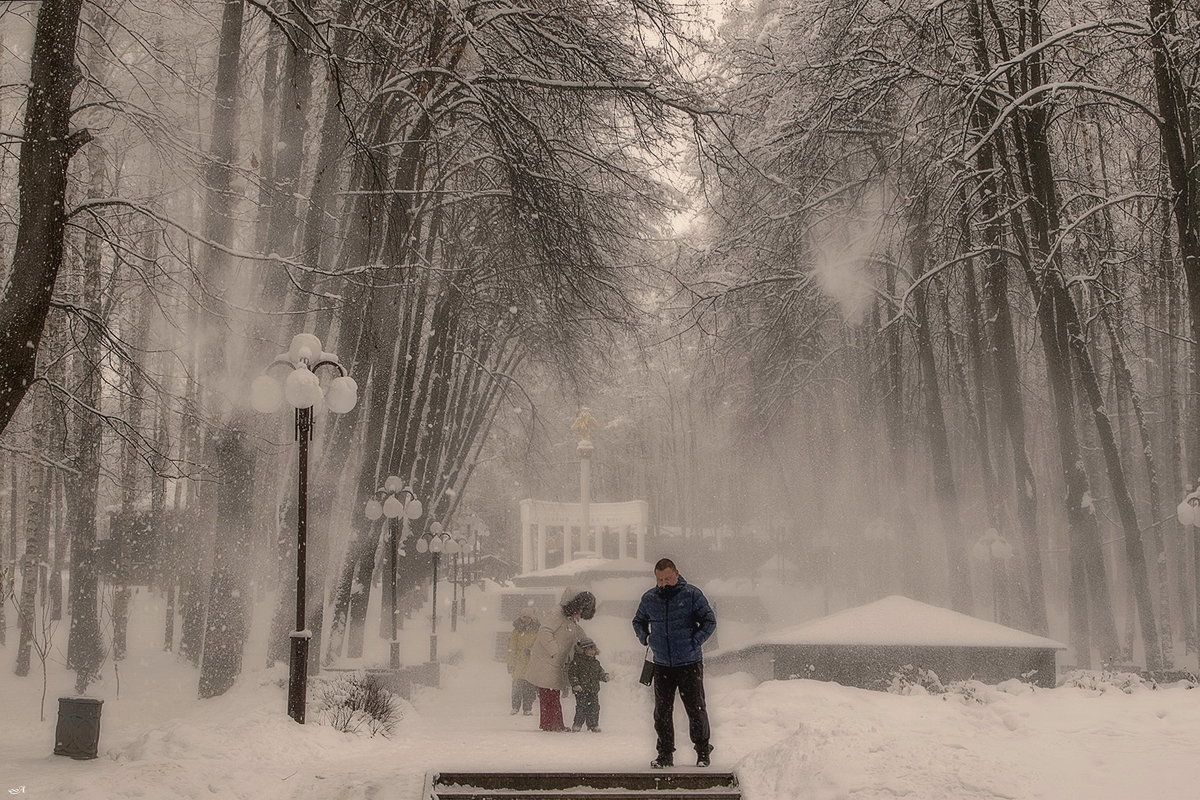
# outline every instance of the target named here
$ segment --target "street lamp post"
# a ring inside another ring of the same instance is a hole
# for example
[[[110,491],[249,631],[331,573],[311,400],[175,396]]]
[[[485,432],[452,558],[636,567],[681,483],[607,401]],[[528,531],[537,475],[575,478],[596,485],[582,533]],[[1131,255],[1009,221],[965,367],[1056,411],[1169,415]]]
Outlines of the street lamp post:
[[[388,548],[390,567],[386,576],[389,606],[385,611],[389,616],[387,628],[389,635],[389,661],[391,669],[400,669],[400,652],[398,636],[399,621],[399,601],[397,589],[398,559],[405,554],[401,547],[405,534],[403,526],[407,521],[419,519],[423,512],[423,507],[410,487],[405,486],[403,480],[397,476],[391,475],[386,478],[383,486],[377,490],[374,497],[366,503],[364,513],[369,520],[374,521],[384,517],[388,520],[389,540]]]
[[[1193,553],[1196,579],[1195,604],[1196,619],[1200,622],[1200,480],[1195,491],[1189,490],[1177,508],[1177,518],[1183,527],[1185,538],[1188,525],[1192,526],[1193,536]],[[1181,552],[1186,552],[1186,544]]]
[[[463,576],[464,587],[460,599],[462,615],[465,617],[467,609],[466,596],[466,590],[474,581],[477,570],[479,541],[477,533],[472,531],[468,538],[463,558],[465,566],[465,572]]]
[[[307,662],[311,632],[306,629],[305,602],[307,535],[308,457],[313,428],[312,407],[321,402],[333,413],[344,414],[353,409],[357,402],[357,386],[333,353],[324,352],[320,341],[315,335],[304,333],[294,336],[288,351],[279,355],[250,386],[251,406],[260,413],[270,413],[279,408],[284,399],[295,412],[295,434],[298,444],[296,601],[295,628],[289,635],[291,641],[288,698],[288,714],[301,725],[305,722]],[[339,374],[323,390],[316,374],[323,367],[332,367]],[[266,372],[279,366],[289,370],[282,384]]]
[[[452,592],[451,615],[451,624],[450,628],[451,632],[456,632],[458,619],[458,585],[459,553],[454,553],[450,563],[449,570]]]
[[[890,594],[891,586],[890,578],[894,564],[893,544],[895,539],[895,531],[887,521],[881,516],[876,516],[868,522],[864,529],[864,539],[868,548],[875,554],[874,562],[877,570],[877,591],[882,595]]]
[[[441,522],[433,521],[429,526],[427,535],[418,539],[416,545],[418,552],[430,552],[432,556],[432,566],[433,570],[431,614],[430,656],[430,662],[437,662],[437,591],[439,564],[439,558],[449,537],[446,533]]]
[[[473,513],[462,519],[460,544],[462,549],[460,560],[460,578],[461,586],[459,594],[459,614],[465,619],[467,609],[466,590],[473,582],[479,578],[479,562],[481,543],[481,536],[486,535],[487,531],[481,519]]]
[[[993,620],[1000,623],[1000,600],[1003,595],[1003,579],[1005,563],[1013,557],[1013,549],[1010,543],[994,528],[988,528],[980,537],[973,546],[973,554],[976,559],[990,562],[992,576]]]
[[[463,563],[462,556],[465,550],[465,535],[459,530],[455,529],[450,532],[450,537],[445,543],[445,551],[454,557],[451,565],[452,587],[451,624],[451,632],[456,632],[459,613],[459,602],[460,594],[466,594],[461,585]]]
[[[830,585],[836,545],[836,541],[830,532],[822,527],[811,538],[812,560],[816,567],[815,574],[822,576],[822,586],[825,615],[829,615],[831,606],[830,599]]]
[[[468,582],[479,582],[482,589],[482,572],[481,568],[482,550],[482,544],[484,537],[488,536],[490,531],[477,516],[468,527],[470,534],[469,547],[472,555],[469,560],[471,565],[468,575]],[[464,594],[462,611],[465,615],[466,601]]]

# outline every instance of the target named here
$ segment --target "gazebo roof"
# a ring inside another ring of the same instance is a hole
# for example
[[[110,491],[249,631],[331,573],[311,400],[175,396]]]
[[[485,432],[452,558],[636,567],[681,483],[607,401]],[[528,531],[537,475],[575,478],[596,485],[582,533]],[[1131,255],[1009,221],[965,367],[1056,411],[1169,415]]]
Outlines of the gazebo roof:
[[[1061,642],[897,595],[892,595],[877,601],[768,633],[758,640],[738,649],[762,645],[835,645],[1028,648],[1067,649]]]

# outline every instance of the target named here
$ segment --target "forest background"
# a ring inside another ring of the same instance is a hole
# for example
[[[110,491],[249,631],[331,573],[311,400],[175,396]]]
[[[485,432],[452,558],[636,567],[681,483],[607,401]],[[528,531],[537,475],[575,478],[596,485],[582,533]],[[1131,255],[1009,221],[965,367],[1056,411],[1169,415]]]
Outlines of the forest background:
[[[677,536],[683,552],[723,547],[726,574],[749,573],[768,554],[795,568],[793,579],[836,587],[847,603],[896,592],[1069,640],[1073,663],[1196,667],[1200,518],[1184,500],[1200,459],[1200,16],[1188,4],[1014,0],[758,2],[711,7],[654,0],[479,0],[403,4],[365,0],[183,0],[145,5],[129,0],[0,3],[0,392],[1,643],[14,631],[17,674],[29,674],[48,625],[69,620],[68,660],[83,691],[105,659],[122,659],[130,586],[148,584],[168,597],[163,642],[197,665],[202,697],[225,692],[240,672],[251,597],[277,595],[270,659],[285,660],[295,588],[295,429],[288,414],[254,415],[246,389],[298,332],[314,332],[359,384],[359,404],[347,414],[315,413],[308,581],[312,665],[361,651],[367,595],[378,589],[384,529],[361,512],[389,475],[399,475],[426,507],[408,535],[470,516],[493,531],[488,548],[514,557],[518,499],[575,497],[573,417],[585,403],[598,418],[594,500],[647,499],[656,536]],[[429,580],[430,557],[413,552],[399,564],[403,594]],[[154,559],[134,564],[140,540],[153,542]]]

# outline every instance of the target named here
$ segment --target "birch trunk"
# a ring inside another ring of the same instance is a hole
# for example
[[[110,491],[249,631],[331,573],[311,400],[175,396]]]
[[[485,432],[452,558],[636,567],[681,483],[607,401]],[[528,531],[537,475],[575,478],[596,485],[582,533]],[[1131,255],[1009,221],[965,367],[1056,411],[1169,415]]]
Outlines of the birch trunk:
[[[49,508],[51,493],[51,473],[41,459],[34,458],[29,461],[24,492],[25,506],[25,548],[20,567],[21,571],[20,592],[17,606],[18,646],[14,673],[23,677],[29,674],[31,661],[43,571],[47,565],[49,540]],[[43,385],[36,388],[31,397],[32,413],[31,450],[35,453],[46,452],[51,426],[52,406],[48,388]],[[19,495],[13,493],[14,503]],[[52,324],[56,315],[51,315]]]
[[[100,473],[101,427],[91,418],[91,410],[101,408],[102,351],[99,307],[102,262],[99,236],[89,231],[85,236],[81,276],[74,304],[87,316],[77,321],[71,338],[80,344],[72,359],[73,383],[81,409],[77,419],[74,471],[65,480],[72,567],[70,587],[71,624],[68,652],[70,665],[76,671],[76,692],[83,693],[97,675],[104,656],[99,624],[99,573],[97,561],[97,502]],[[106,155],[97,143],[89,145],[92,196],[100,196],[104,190]]]

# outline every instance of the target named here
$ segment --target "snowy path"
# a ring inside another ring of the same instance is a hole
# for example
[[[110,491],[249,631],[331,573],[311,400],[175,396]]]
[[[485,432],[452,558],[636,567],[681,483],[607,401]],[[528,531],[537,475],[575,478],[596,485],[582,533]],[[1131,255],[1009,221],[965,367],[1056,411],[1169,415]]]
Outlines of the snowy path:
[[[188,800],[219,797],[252,800],[420,800],[427,770],[643,770],[654,753],[649,690],[638,685],[629,659],[600,657],[615,679],[602,690],[602,733],[549,734],[537,731],[536,717],[509,716],[508,675],[490,651],[497,623],[482,618],[443,640],[446,653],[461,652],[461,664],[444,666],[442,688],[421,690],[391,739],[354,736],[316,724],[298,726],[285,715],[286,666],[248,672],[227,696],[195,700],[196,670],[150,645],[160,611],[149,605],[147,637],[121,666],[119,700],[111,667],[93,693],[105,699],[99,759],[80,762],[52,755],[57,696],[72,695],[70,674],[52,664],[46,722],[37,722],[41,678],[16,679],[7,665],[0,673],[0,791],[24,798]],[[715,767],[737,770],[747,800],[1131,800],[1144,797],[1191,800],[1200,782],[1200,691],[1176,687],[1125,694],[1110,686],[1029,691],[976,686],[977,696],[898,696],[809,681],[770,682],[757,686],[743,674],[708,681]],[[625,645],[626,621],[597,619],[588,632],[613,652]],[[684,716],[678,711],[679,763],[688,755]],[[11,644],[0,652],[9,665],[15,648]],[[425,635],[414,625],[414,648]]]
[[[322,764],[320,768],[304,769],[292,781],[300,779],[289,798],[367,798],[417,800],[428,770],[556,771],[583,770],[617,771],[644,769],[654,754],[653,734],[649,729],[649,712],[628,682],[602,694],[602,732],[548,733],[537,730],[537,715],[509,715],[508,677],[502,666],[494,662],[485,669],[444,667],[442,690],[421,690],[414,701],[416,716],[405,721],[391,739],[376,752],[359,758]],[[573,705],[569,698],[564,705],[569,716]]]

